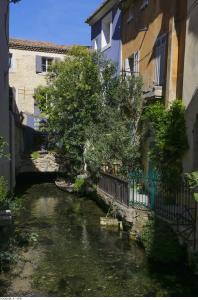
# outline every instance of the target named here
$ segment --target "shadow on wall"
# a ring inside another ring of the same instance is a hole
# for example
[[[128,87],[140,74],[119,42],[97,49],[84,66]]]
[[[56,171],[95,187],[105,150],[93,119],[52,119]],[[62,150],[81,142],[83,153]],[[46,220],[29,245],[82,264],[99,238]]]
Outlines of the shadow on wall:
[[[44,136],[42,132],[34,130],[33,128],[27,125],[23,124],[23,123],[25,116],[27,117],[24,112],[19,112],[16,102],[15,97],[16,91],[15,93],[15,88],[10,88],[10,110],[14,119],[15,127],[15,137],[12,138],[15,139],[15,155],[19,157],[23,157],[24,155],[28,155],[34,151],[37,151],[41,149],[41,145],[43,145],[45,137]]]
[[[178,49],[179,49],[178,57],[179,61],[178,67],[177,82],[177,97],[180,98],[182,93],[182,80],[183,76],[184,54],[184,46],[186,27],[186,20],[187,0],[175,0],[171,1],[157,0],[151,0],[145,10],[140,10],[140,5],[141,1],[137,1],[134,7],[134,19],[131,25],[125,23],[123,27],[123,45],[127,45],[131,41],[136,39],[140,34],[141,38],[137,44],[137,50],[142,51],[141,60],[142,64],[144,64],[146,68],[156,59],[156,46],[158,38],[163,36],[163,34],[166,34],[166,44],[168,48],[169,39],[170,23],[174,16],[174,22],[177,37],[179,45]],[[156,28],[156,20],[159,20],[158,29],[157,28],[158,35],[155,34]],[[126,12],[124,19],[127,19]],[[164,94],[165,92],[165,86],[164,88]]]
[[[186,110],[186,119],[187,131],[189,142],[189,151],[186,164],[188,165],[186,167],[188,171],[194,171],[198,169],[198,88],[197,88],[194,93],[192,98]],[[190,162],[191,160],[191,164],[189,164]]]
[[[168,1],[160,0],[152,0],[148,7],[144,11],[140,10],[139,6],[137,4],[134,9],[135,13],[135,18],[132,27],[126,26],[130,29],[126,31],[128,32],[124,32],[123,44],[126,44],[137,37],[141,30],[141,29],[149,27],[158,17],[158,16],[162,15],[161,28],[160,26],[158,37],[164,33],[169,31],[169,24],[171,17],[175,16],[176,33],[179,34],[179,30],[178,25],[186,20],[186,15],[185,10],[180,0],[173,0],[172,2]],[[124,19],[126,19],[126,15],[125,17]]]
[[[189,25],[189,32],[194,34],[194,35],[198,36],[198,20],[197,16],[198,12],[198,2],[194,0],[189,1],[191,2],[191,6],[190,6],[188,11]]]

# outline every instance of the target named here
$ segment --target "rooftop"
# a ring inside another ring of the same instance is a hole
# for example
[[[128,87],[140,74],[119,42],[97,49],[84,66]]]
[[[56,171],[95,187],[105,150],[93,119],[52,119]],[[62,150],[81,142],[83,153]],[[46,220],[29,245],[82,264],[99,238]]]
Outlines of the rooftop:
[[[89,24],[90,25],[91,25],[98,21],[99,18],[103,15],[115,5],[117,5],[122,1],[120,0],[106,0],[104,1],[103,1],[101,5],[93,12],[91,16],[89,16],[85,22]]]
[[[9,47],[11,48],[24,50],[35,51],[45,52],[54,53],[66,54],[68,51],[72,46],[60,45],[53,43],[49,42],[35,41],[19,39],[14,38],[10,38],[9,43]]]

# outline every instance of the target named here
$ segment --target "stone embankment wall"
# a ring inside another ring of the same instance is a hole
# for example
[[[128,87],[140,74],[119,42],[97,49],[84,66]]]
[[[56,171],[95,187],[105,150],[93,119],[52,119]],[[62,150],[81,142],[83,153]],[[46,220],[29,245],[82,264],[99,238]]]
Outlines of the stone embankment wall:
[[[68,163],[65,159],[65,158],[52,153],[47,153],[49,154],[40,154],[40,157],[36,159],[31,158],[27,158],[22,160],[19,168],[17,171],[18,174],[27,173],[35,173],[39,172],[44,173],[63,173],[67,171],[68,169]]]
[[[128,228],[131,239],[135,240],[139,243],[141,243],[145,251],[146,255],[151,262],[162,264],[176,265],[180,265],[189,261],[190,261],[185,246],[183,246],[179,243],[178,236],[171,226],[168,223],[156,218],[152,212],[131,208],[129,208],[115,201],[115,200],[98,188],[97,189],[97,193],[102,202],[108,206],[112,205],[112,201],[114,207],[116,206],[117,217],[122,219],[126,224]],[[191,266],[193,264],[190,262]]]
[[[130,232],[130,234],[131,238],[135,239],[140,238],[144,227],[147,223],[149,219],[153,217],[153,215],[151,212],[142,210],[135,209],[131,207],[132,208],[129,208],[122,204],[115,201],[111,196],[107,194],[103,191],[101,189],[97,188],[97,192],[98,196],[102,199],[107,206],[111,206],[113,202],[114,208],[116,205],[116,213],[118,218],[120,218],[127,223],[131,227]]]

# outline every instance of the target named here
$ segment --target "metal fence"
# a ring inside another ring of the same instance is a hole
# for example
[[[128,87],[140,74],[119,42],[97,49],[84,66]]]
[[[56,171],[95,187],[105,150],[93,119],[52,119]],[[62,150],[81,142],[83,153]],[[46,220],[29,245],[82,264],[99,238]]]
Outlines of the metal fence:
[[[101,175],[98,182],[98,187],[106,193],[112,197],[118,202],[125,205],[125,206],[129,206],[129,192],[128,181],[125,181],[114,176],[106,173],[101,173]]]
[[[197,205],[192,191],[186,182],[183,182],[176,186],[171,186],[161,180],[155,172],[145,177],[142,171],[137,171],[129,174],[129,180],[125,181],[114,176],[105,173],[101,173],[98,185],[103,191],[112,197],[118,202],[130,207],[143,210],[153,210],[157,216],[162,218],[176,227],[181,236],[187,240],[195,240],[194,236],[196,224]]]

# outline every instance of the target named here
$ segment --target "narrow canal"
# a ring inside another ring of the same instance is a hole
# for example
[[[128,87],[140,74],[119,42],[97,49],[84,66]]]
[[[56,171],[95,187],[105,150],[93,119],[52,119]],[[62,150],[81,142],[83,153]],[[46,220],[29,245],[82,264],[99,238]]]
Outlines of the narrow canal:
[[[93,200],[79,197],[59,191],[52,183],[43,183],[29,186],[23,196],[25,209],[18,222],[20,230],[29,231],[38,241],[33,244],[19,249],[19,260],[9,273],[3,275],[9,283],[4,296],[76,296],[188,296],[198,294],[198,290],[193,280],[184,272],[171,269],[167,272],[155,272],[151,270],[142,249],[128,239],[127,233],[112,232],[101,229],[99,222],[100,216],[104,216],[104,213]]]

